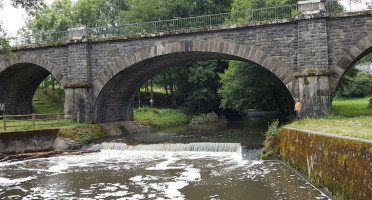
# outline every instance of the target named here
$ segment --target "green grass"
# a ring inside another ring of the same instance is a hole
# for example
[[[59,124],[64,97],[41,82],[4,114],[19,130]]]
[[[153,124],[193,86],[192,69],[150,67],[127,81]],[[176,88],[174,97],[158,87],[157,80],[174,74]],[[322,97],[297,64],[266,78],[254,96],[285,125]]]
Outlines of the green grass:
[[[347,99],[337,99],[333,101],[332,106],[332,111],[334,114],[346,117],[367,116],[372,116],[372,109],[367,108],[369,101],[370,97],[365,97],[367,98]]]
[[[185,109],[161,109],[145,107],[144,108],[140,108],[134,109],[134,119],[144,125],[155,127],[164,127],[171,126],[188,123],[190,119]]]
[[[51,99],[51,88],[48,88],[45,93],[43,89],[38,89],[34,96],[33,101],[33,109],[35,113],[40,114],[58,113],[63,113],[64,111],[63,103],[64,99],[64,95],[62,95],[60,91],[58,93],[57,90],[61,90],[61,88],[57,88],[55,94],[56,98],[53,102]]]
[[[309,130],[327,133],[366,139],[372,139],[372,109],[367,107],[370,97],[366,98],[353,99],[339,100],[334,100],[332,106],[333,113],[331,115],[318,119],[304,119],[300,121],[296,121],[289,124],[284,127],[289,127]]]
[[[286,127],[290,127],[295,128],[315,131],[352,137],[368,139],[372,139],[372,116],[361,116],[359,117],[350,117],[352,118],[340,117],[325,118],[315,119],[305,119],[300,121],[296,121],[292,123],[285,126]]]
[[[109,133],[105,130],[99,125],[93,124],[86,124],[82,126],[79,125],[71,128],[65,128],[65,127],[58,132],[58,136],[66,137],[71,139],[78,143],[80,145],[85,145],[92,141],[97,140],[101,138],[109,136]]]
[[[7,122],[7,129],[6,132],[16,131],[25,130],[31,130],[46,129],[62,127],[77,127],[86,126],[89,124],[83,123],[78,123],[67,120],[60,120],[60,124],[58,126],[58,122],[57,120],[54,120],[50,121],[36,121],[35,125],[37,126],[33,127],[33,122],[31,121],[23,121],[11,122]],[[4,127],[2,122],[0,125],[0,132],[4,132]],[[16,127],[8,127],[9,126],[18,126]],[[41,124],[47,124],[45,125],[39,125]]]

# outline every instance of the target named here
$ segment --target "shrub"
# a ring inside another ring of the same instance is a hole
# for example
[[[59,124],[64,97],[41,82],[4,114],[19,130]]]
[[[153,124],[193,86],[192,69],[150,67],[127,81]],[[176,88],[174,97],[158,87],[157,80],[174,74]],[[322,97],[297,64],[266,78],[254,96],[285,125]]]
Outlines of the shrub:
[[[190,124],[200,124],[204,123],[215,122],[219,120],[219,118],[217,114],[213,112],[211,113],[205,114],[201,114],[196,116],[192,118]]]
[[[80,145],[85,145],[95,140],[99,139],[103,137],[109,136],[109,133],[100,126],[98,125],[88,125],[88,126],[69,128],[63,129],[62,128],[58,134],[58,136],[66,137],[71,139],[73,140]]]
[[[368,108],[372,108],[372,96],[371,99],[369,101]]]
[[[268,129],[265,135],[266,136],[266,140],[264,141],[265,151],[260,156],[261,159],[270,159],[277,158],[276,154],[279,154],[279,144],[280,140],[278,135],[280,130],[279,123],[278,119],[275,119],[270,125],[269,123]]]

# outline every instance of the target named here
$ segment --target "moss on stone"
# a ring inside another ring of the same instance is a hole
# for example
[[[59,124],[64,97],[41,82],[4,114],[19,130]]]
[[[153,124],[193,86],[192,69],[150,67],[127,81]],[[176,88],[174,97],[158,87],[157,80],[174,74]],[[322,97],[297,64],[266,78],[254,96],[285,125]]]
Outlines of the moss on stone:
[[[288,161],[295,168],[309,176],[311,182],[318,187],[323,187],[328,188],[331,192],[335,194],[338,199],[366,199],[372,195],[372,192],[368,185],[372,177],[372,161],[370,157],[372,148],[372,143],[365,142],[357,140],[351,140],[318,134],[309,133],[293,129],[282,128],[280,135],[280,153],[281,157]]]

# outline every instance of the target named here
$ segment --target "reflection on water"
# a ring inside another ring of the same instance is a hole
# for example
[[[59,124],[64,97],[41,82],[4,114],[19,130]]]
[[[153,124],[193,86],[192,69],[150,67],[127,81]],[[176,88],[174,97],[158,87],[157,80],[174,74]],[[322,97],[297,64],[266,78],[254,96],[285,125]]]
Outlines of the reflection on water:
[[[262,144],[264,140],[264,135],[267,129],[269,123],[271,123],[273,118],[282,116],[272,115],[263,115],[261,116],[252,116],[247,119],[240,121],[222,122],[210,124],[206,124],[187,126],[187,125],[140,133],[132,134],[125,137],[124,141],[128,143],[135,144],[167,143],[180,143],[203,142],[230,143],[234,143],[237,142],[242,144],[242,146],[246,146],[254,148],[262,147]]]
[[[241,145],[261,146],[267,123],[266,118],[215,125],[208,125],[188,127],[181,127],[148,133],[143,133],[109,140],[101,144],[94,145],[90,148],[101,149],[101,152],[89,154],[48,158],[33,160],[0,163],[0,199],[149,199],[253,199],[258,200],[275,199],[329,199],[325,195],[285,165],[278,161],[260,161],[256,159],[245,159],[257,156],[257,151],[253,150],[241,151]]]

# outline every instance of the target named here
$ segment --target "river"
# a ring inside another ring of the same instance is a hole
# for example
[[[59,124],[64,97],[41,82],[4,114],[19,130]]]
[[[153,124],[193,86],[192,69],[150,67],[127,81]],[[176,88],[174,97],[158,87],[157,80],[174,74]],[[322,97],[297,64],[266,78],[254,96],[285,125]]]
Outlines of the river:
[[[326,195],[300,176],[292,169],[279,161],[262,161],[257,158],[264,138],[263,136],[270,118],[260,116],[237,122],[230,122],[206,125],[184,126],[111,138],[101,143],[90,146],[90,150],[101,149],[98,153],[79,155],[55,157],[31,160],[0,163],[0,199],[125,199],[129,200],[140,199],[189,199],[193,200],[210,199],[252,199],[256,200],[277,199],[329,199]]]

